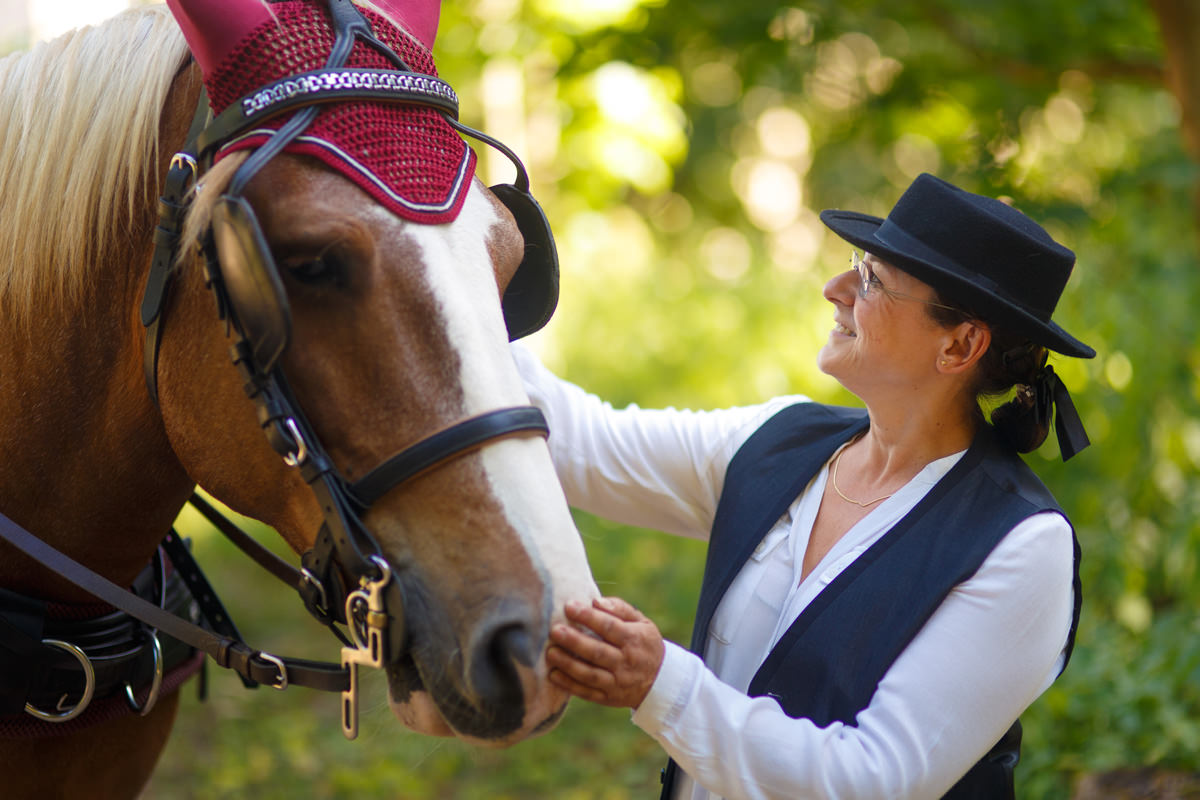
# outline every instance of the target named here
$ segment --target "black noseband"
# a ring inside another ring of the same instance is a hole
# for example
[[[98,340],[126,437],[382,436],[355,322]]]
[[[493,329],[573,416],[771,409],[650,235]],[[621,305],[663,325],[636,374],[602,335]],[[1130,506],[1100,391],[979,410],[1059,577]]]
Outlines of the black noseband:
[[[530,405],[493,411],[471,418],[430,436],[389,459],[349,487],[351,495],[363,508],[370,507],[393,488],[460,453],[514,433],[535,432],[547,437],[549,432],[547,423],[541,411]]]

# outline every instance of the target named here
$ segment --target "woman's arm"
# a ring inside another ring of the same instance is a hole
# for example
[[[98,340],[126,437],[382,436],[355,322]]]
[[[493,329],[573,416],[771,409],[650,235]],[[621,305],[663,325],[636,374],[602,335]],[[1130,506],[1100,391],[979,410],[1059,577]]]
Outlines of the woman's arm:
[[[668,642],[660,662],[647,667],[645,653],[653,651],[654,638],[640,621],[630,622],[603,606],[567,615],[609,641],[605,652],[581,640],[592,638],[561,626],[555,628],[552,679],[580,695],[606,703],[606,695],[638,702],[609,703],[637,707],[632,720],[654,737],[695,781],[725,798],[938,798],[986,752],[1056,676],[1071,619],[1073,553],[1070,527],[1060,515],[1048,512],[1029,518],[1011,531],[973,577],[956,588],[886,674],[868,707],[858,715],[855,726],[836,723],[820,729],[809,720],[789,718],[772,698],[750,698],[720,681],[696,656]],[[573,659],[564,648],[576,648],[604,663]],[[614,661],[612,651],[630,654],[627,661]],[[638,696],[644,682],[651,688]]]
[[[633,406],[620,410],[551,373],[524,346],[512,345],[512,353],[532,403],[545,413],[550,427],[549,445],[552,459],[570,505],[619,522],[699,538],[707,538],[728,463],[738,448],[761,423],[787,405],[807,400],[802,397],[781,397],[763,405],[702,412],[672,409],[648,410]]]

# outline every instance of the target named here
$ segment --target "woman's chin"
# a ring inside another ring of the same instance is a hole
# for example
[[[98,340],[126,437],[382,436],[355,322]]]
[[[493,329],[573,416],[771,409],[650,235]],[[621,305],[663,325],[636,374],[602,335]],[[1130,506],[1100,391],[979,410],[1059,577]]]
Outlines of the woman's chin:
[[[817,355],[816,361],[816,365],[821,372],[836,378],[837,376],[835,372],[836,362],[836,358],[835,354],[831,352],[831,343],[827,342],[820,350]]]

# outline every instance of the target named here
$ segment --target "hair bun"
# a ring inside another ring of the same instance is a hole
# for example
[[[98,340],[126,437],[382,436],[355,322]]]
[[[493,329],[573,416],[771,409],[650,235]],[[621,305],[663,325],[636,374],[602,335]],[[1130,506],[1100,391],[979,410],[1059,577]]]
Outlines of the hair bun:
[[[992,413],[990,419],[992,425],[1018,452],[1027,453],[1036,449],[1044,442],[1049,432],[1049,418],[1038,412],[1035,389],[1029,384],[1018,384],[1016,395],[1008,402],[996,408]]]

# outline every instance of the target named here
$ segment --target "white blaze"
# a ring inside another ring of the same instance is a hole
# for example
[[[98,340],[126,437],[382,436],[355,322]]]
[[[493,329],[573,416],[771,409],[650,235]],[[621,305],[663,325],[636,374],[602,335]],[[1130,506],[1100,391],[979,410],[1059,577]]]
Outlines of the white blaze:
[[[477,182],[472,183],[459,218],[451,225],[435,226],[409,225],[408,232],[422,252],[428,283],[441,308],[447,325],[447,337],[460,360],[466,413],[472,415],[530,403],[510,353],[487,242],[491,230],[501,221]],[[562,609],[567,600],[588,602],[599,594],[544,441],[536,435],[505,438],[486,445],[480,452],[486,477],[512,528],[518,532],[532,562],[540,568],[553,585],[554,620],[563,620]],[[531,701],[525,724],[536,724],[563,702],[562,694],[547,684]],[[545,664],[538,664],[537,678],[544,678]]]

